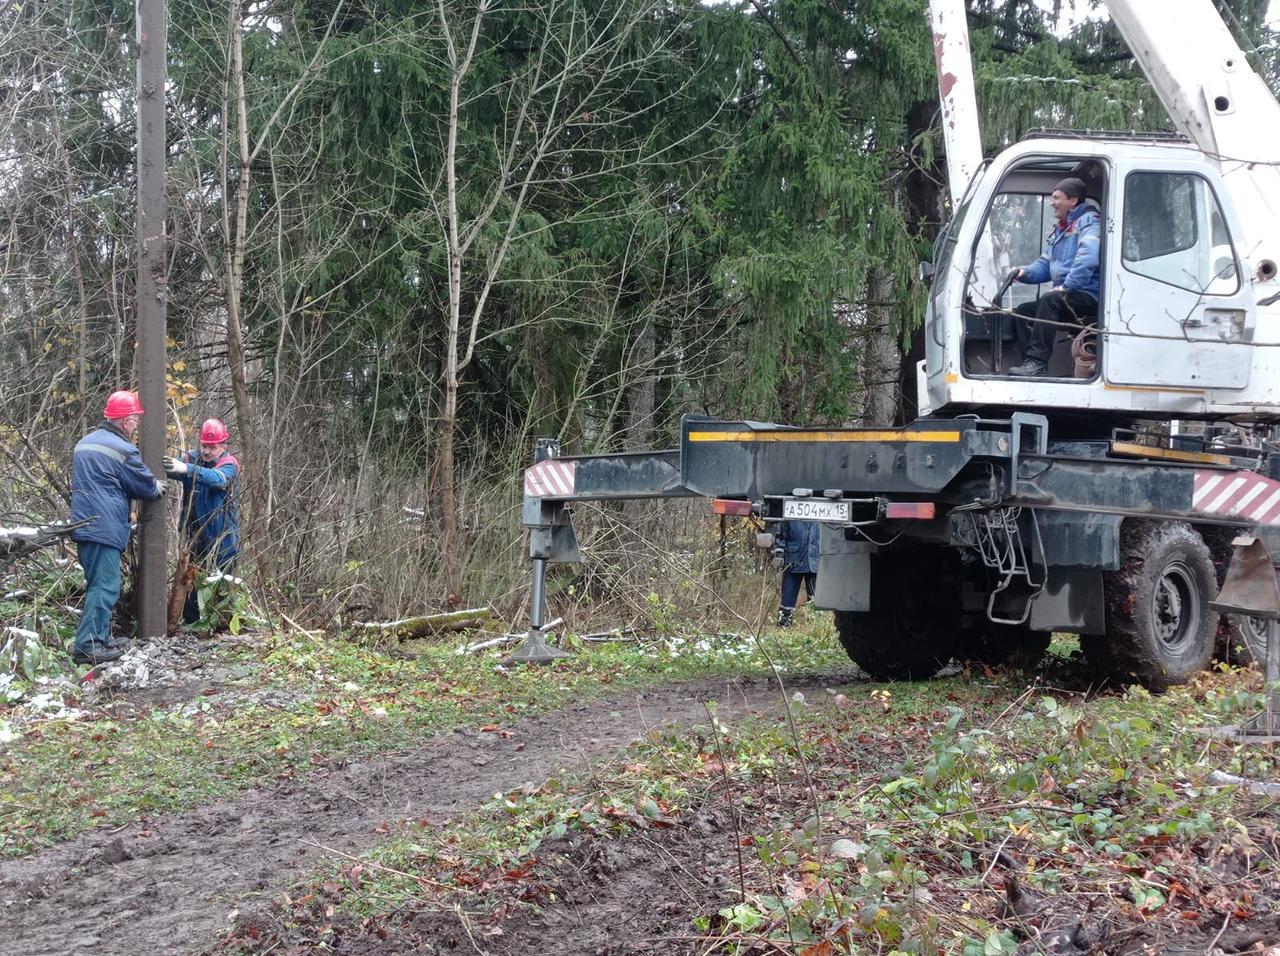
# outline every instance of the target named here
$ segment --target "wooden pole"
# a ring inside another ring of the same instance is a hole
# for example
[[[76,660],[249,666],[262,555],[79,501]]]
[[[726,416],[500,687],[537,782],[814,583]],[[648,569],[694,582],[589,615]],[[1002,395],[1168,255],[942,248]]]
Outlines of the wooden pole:
[[[136,287],[137,352],[141,401],[146,412],[140,424],[140,447],[146,465],[163,480],[161,459],[165,452],[166,293],[165,232],[166,124],[165,104],[167,25],[166,0],[136,0],[136,29],[138,45],[137,88],[137,217],[138,263]],[[143,506],[140,524],[140,550],[138,596],[138,636],[144,638],[160,636],[166,633],[167,602],[165,509],[162,501]]]

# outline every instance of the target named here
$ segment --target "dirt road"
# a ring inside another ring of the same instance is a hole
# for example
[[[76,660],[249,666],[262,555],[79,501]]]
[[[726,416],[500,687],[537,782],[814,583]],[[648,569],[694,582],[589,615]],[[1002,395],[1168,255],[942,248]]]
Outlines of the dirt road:
[[[722,719],[781,706],[778,686],[769,682],[716,680],[654,689],[556,712],[516,724],[512,738],[469,730],[432,739],[417,750],[376,761],[353,763],[187,812],[153,818],[114,831],[92,831],[33,857],[0,863],[0,952],[7,954],[144,954],[188,952],[208,947],[235,907],[280,890],[304,875],[330,848],[352,853],[384,839],[387,821],[427,818],[437,824],[486,800],[495,792],[539,782],[564,767],[608,756],[661,725],[706,723],[703,700],[715,699]],[[843,682],[838,678],[794,683],[800,689]]]

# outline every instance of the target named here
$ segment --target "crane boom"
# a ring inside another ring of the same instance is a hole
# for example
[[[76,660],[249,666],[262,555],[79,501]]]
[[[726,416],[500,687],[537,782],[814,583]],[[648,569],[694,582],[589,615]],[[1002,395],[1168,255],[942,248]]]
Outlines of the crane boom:
[[[1245,247],[1239,252],[1253,262],[1260,280],[1274,279],[1276,262],[1280,260],[1280,166],[1280,105],[1263,79],[1255,71],[1209,0],[1167,0],[1156,9],[1148,0],[1107,0],[1106,7],[1177,129],[1218,165],[1243,223]]]
[[[958,205],[973,175],[983,160],[972,61],[964,0],[929,0],[928,18],[933,40],[944,136],[950,197],[954,208]]]

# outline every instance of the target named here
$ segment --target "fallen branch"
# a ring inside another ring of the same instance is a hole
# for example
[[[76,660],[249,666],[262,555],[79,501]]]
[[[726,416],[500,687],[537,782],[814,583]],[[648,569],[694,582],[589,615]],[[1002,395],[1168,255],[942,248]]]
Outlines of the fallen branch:
[[[628,641],[637,641],[641,639],[638,635],[639,629],[635,627],[627,627],[625,628],[616,628],[604,631],[578,635],[578,639],[585,642],[605,642]]]
[[[485,607],[411,617],[387,622],[355,622],[355,628],[365,631],[374,631],[384,634],[393,634],[403,639],[421,637],[447,631],[470,629],[494,620],[497,616],[492,608]]]
[[[291,626],[296,631],[306,636],[321,636],[324,632],[321,630],[308,630],[290,618],[287,614],[281,613],[280,616],[283,622]]]
[[[60,521],[35,525],[25,525],[9,527],[0,527],[0,566],[6,565],[13,560],[30,555],[66,536],[97,519],[97,515],[76,522]]]
[[[298,841],[304,844],[335,855],[358,864],[367,869],[371,869],[397,876],[413,882],[432,886],[446,891],[474,895],[476,891],[465,887],[442,883],[423,876],[409,873],[386,866],[373,861],[361,858],[332,847],[305,838]]]
[[[1208,783],[1214,786],[1240,786],[1257,795],[1276,797],[1280,797],[1280,783],[1255,780],[1226,773],[1215,769],[1206,778]]]
[[[462,650],[463,653],[473,653],[493,647],[514,642],[525,638],[526,634],[509,633],[493,639],[470,645],[465,646]]]
[[[530,632],[509,632],[500,637],[473,645],[467,646],[459,650],[459,653],[471,653],[499,645],[525,639]],[[551,621],[543,625],[540,629],[544,635],[549,636],[552,631],[561,626],[564,622],[562,617],[557,617]]]

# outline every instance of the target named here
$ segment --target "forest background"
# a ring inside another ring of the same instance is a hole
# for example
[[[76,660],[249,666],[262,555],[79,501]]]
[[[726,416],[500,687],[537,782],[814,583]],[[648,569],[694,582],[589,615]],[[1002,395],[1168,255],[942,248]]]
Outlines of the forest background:
[[[226,418],[244,468],[245,574],[259,599],[325,619],[491,602],[514,614],[526,590],[519,479],[537,436],[559,436],[568,454],[671,446],[682,413],[814,424],[909,421],[923,290],[915,275],[947,212],[932,46],[921,0],[762,0],[708,4],[685,0],[169,0],[168,396],[171,448],[191,447],[202,417]],[[134,5],[116,0],[10,1],[0,11],[0,512],[56,519],[67,513],[70,450],[113,388],[135,386],[135,62]],[[1099,19],[1064,20],[1094,7],[975,0],[969,14],[987,153],[1036,127],[1168,129],[1168,122],[1112,25]],[[593,557],[586,574],[561,581],[578,595],[632,593],[640,604],[676,558],[685,572],[723,555],[701,506],[597,508],[579,518]],[[1262,0],[1230,0],[1219,10],[1274,89],[1279,49]]]

